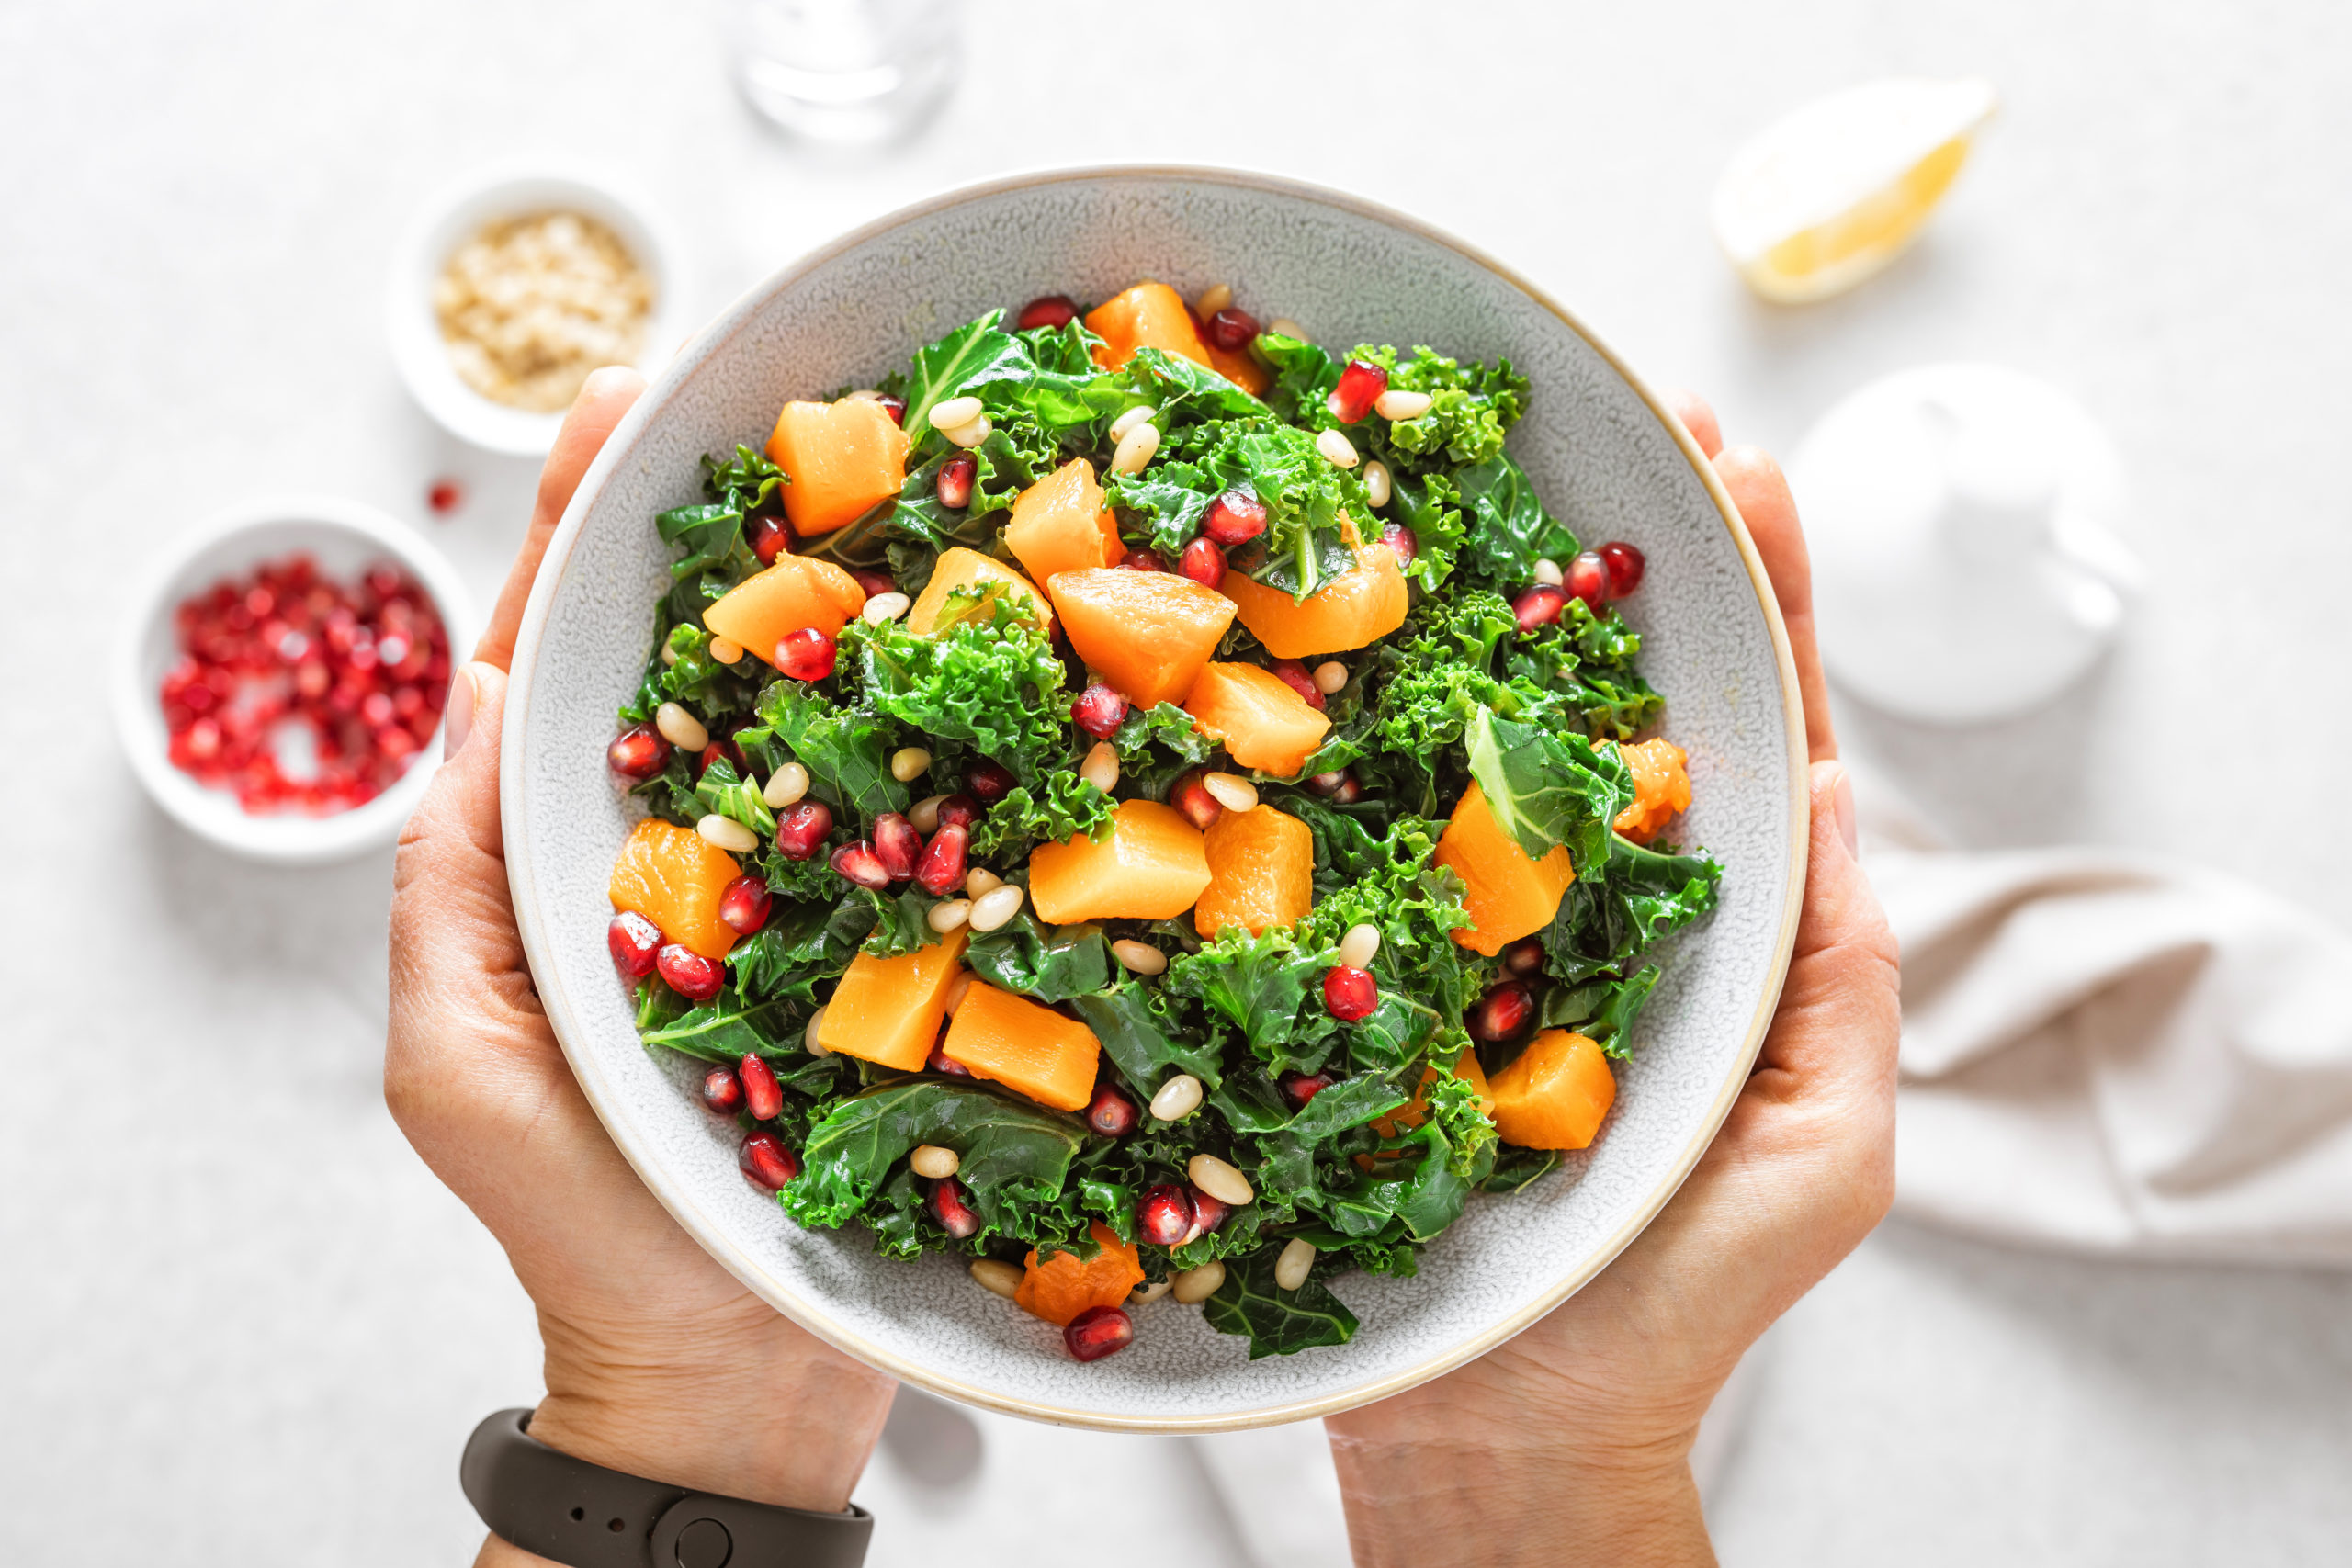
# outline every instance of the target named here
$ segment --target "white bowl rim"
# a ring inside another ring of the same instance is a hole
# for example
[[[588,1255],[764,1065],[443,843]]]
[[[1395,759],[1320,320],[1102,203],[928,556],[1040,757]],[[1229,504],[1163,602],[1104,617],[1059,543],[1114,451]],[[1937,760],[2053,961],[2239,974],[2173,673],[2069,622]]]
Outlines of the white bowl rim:
[[[557,584],[607,475],[625,459],[641,429],[679,387],[776,293],[819,267],[912,220],[978,198],[1040,185],[1126,178],[1232,185],[1338,208],[1454,252],[1523,292],[1592,348],[1641,400],[1678,445],[1733,538],[1767,624],[1775,656],[1790,774],[1782,916],[1768,979],[1729,1072],[1690,1141],[1632,1216],[1546,1294],[1500,1322],[1415,1365],[1369,1383],[1274,1405],[1198,1415],[1130,1416],[1053,1406],[965,1382],[876,1344],[809,1303],[782,1289],[684,1191],[616,1137],[615,1145],[674,1221],[748,1289],[819,1337],[865,1364],[939,1395],[1003,1414],[1063,1426],[1130,1433],[1203,1433],[1295,1423],[1386,1399],[1475,1359],[1528,1328],[1600,1274],[1662,1210],[1702,1156],[1744,1086],[1774,1015],[1794,944],[1810,848],[1809,756],[1802,696],[1788,636],[1765,568],[1736,505],[1698,443],[1665,402],[1576,316],[1510,266],[1425,221],[1369,200],[1285,176],[1228,166],[1116,163],[1033,170],[956,188],[896,209],[806,253],[748,289],[680,352],[616,426],[582,478],[541,559],[514,642],[503,722],[502,778],[520,776],[539,642],[552,610]],[[502,818],[511,893],[527,961],[537,973],[557,972],[531,859],[529,823],[516,793],[502,788]],[[543,995],[550,1024],[584,1094],[609,1133],[616,1119],[605,1107],[610,1091],[589,1052],[571,1043],[579,1028],[559,987]]]
[[[412,571],[431,596],[449,640],[453,677],[472,633],[470,596],[453,565],[420,534],[375,506],[327,494],[275,493],[254,495],[224,506],[188,527],[147,565],[119,625],[109,684],[118,741],[151,798],[187,830],[216,846],[249,859],[280,864],[315,864],[353,857],[391,840],[427,789],[433,772],[431,738],[394,785],[359,807],[321,818],[296,814],[230,817],[206,808],[215,792],[180,772],[153,740],[159,728],[158,700],[142,666],[149,630],[177,608],[170,600],[174,581],[202,557],[243,534],[277,525],[308,525],[354,535]]]
[[[499,404],[476,391],[456,374],[433,319],[429,292],[419,292],[418,280],[433,276],[461,234],[446,233],[457,215],[475,206],[489,209],[476,221],[490,221],[500,211],[514,216],[567,199],[616,228],[655,285],[655,297],[635,367],[643,369],[664,363],[671,340],[684,333],[684,265],[677,233],[643,191],[602,168],[560,159],[515,159],[483,164],[440,186],[419,204],[394,246],[387,287],[385,322],[389,350],[404,385],[416,404],[447,433],[485,450],[510,456],[544,457],[561,424],[563,412],[537,413]],[[520,199],[520,193],[535,189],[549,193]]]

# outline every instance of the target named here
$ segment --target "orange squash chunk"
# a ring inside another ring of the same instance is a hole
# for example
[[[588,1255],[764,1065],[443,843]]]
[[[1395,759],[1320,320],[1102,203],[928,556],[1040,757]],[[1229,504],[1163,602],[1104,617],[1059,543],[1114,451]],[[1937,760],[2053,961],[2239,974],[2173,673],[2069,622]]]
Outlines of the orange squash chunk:
[[[867,595],[844,569],[824,559],[788,555],[779,557],[774,565],[741,582],[704,611],[704,625],[713,635],[731,639],[772,666],[777,644],[786,634],[812,626],[833,637],[862,610]]]
[[[1106,369],[1121,368],[1141,347],[1151,346],[1212,367],[1209,351],[1199,335],[1186,305],[1173,288],[1148,279],[1102,303],[1086,316],[1084,324],[1105,341],[1093,351],[1097,362]]]
[[[1204,834],[1204,845],[1212,882],[1194,906],[1195,931],[1211,940],[1227,925],[1243,926],[1254,936],[1271,926],[1290,924],[1306,916],[1312,905],[1313,838],[1305,822],[1261,804],[1246,812],[1224,811]]]
[[[1237,572],[1227,573],[1220,591],[1235,602],[1241,623],[1277,658],[1302,658],[1363,648],[1400,627],[1409,608],[1407,583],[1394,551],[1384,543],[1359,547],[1357,567],[1322,586],[1302,602]]]
[[[784,405],[766,447],[767,455],[785,470],[791,482],[782,488],[786,514],[796,531],[804,535],[831,531],[854,521],[881,502],[897,497],[905,480],[910,438],[877,400],[861,398],[829,403],[795,401]]]
[[[1183,705],[1200,732],[1222,743],[1238,765],[1282,776],[1295,775],[1329,729],[1329,721],[1270,671],[1248,663],[1211,662],[1203,669]]]
[[[1619,755],[1632,773],[1636,793],[1634,802],[1613,818],[1616,832],[1637,843],[1649,843],[1672,818],[1688,807],[1692,797],[1684,750],[1661,738],[1619,747]]]
[[[912,606],[908,618],[909,628],[917,635],[929,636],[942,628],[949,595],[958,590],[984,591],[998,584],[1016,609],[1025,605],[1035,624],[1050,634],[1054,622],[1053,609],[1047,599],[1030,581],[999,560],[966,547],[954,547],[939,555],[932,578]]]
[[[1033,581],[1048,582],[1057,572],[1111,567],[1124,556],[1125,548],[1091,464],[1085,458],[1074,458],[1047,477],[1026,489],[1015,501],[1001,536]]]
[[[936,942],[892,958],[879,959],[862,952],[854,956],[824,1010],[816,1040],[826,1049],[900,1071],[914,1071],[923,1066],[939,1034],[948,992],[958,973],[969,934],[961,928]]]
[[[1182,699],[1190,691],[1233,618],[1233,604],[1215,591],[1174,573],[1098,568],[1057,573],[1046,584],[1074,650],[1097,674],[1140,707]]]
[[[1495,1076],[1491,1085],[1495,1102],[1491,1115],[1504,1142],[1533,1149],[1575,1150],[1589,1146],[1614,1101],[1616,1088],[1611,1069],[1603,1050],[1589,1037],[1553,1028],[1539,1033],[1511,1065]]]
[[[1081,833],[1066,843],[1039,845],[1030,856],[1030,896],[1038,919],[1056,925],[1117,918],[1149,919],[1173,919],[1191,908],[1211,881],[1201,833],[1172,807],[1150,801],[1127,800],[1115,807],[1111,837],[1099,842]]]
[[[1385,1138],[1419,1127],[1426,1119],[1426,1101],[1430,1084],[1440,1075],[1434,1064],[1424,1063],[1424,1070],[1408,1104],[1373,1121],[1372,1125]],[[1452,1076],[1469,1083],[1482,1109],[1491,1120],[1495,1113],[1497,1101],[1475,1049],[1464,1051],[1452,1070]]]
[[[1467,886],[1464,903],[1474,923],[1451,933],[1458,943],[1490,957],[1510,942],[1548,927],[1567,887],[1576,880],[1566,847],[1557,845],[1540,861],[1529,858],[1517,840],[1496,822],[1475,780],[1457,806],[1432,854],[1436,863],[1453,869]]]
[[[1069,1252],[1057,1252],[1042,1261],[1035,1248],[1027,1255],[1025,1274],[1013,1298],[1017,1305],[1046,1321],[1065,1326],[1083,1311],[1095,1306],[1119,1306],[1144,1277],[1135,1247],[1120,1242],[1115,1235],[1098,1221],[1091,1225],[1091,1234],[1101,1249],[1092,1259],[1083,1262]]]
[[[712,960],[724,959],[738,934],[718,917],[719,900],[727,885],[741,873],[737,860],[691,829],[650,817],[639,822],[623,846],[609,879],[608,898],[616,909],[639,913],[659,928],[666,939]]]
[[[958,1006],[940,1048],[945,1055],[967,1067],[977,1077],[997,1082],[1040,1104],[1062,1111],[1081,1111],[1090,1101],[1095,1082],[1100,1047],[1096,1036],[1084,1025],[1046,1008],[976,979]]]
[[[1272,374],[1246,347],[1237,350],[1226,350],[1204,339],[1204,345],[1212,367],[1227,379],[1254,396],[1262,397],[1272,381]]]

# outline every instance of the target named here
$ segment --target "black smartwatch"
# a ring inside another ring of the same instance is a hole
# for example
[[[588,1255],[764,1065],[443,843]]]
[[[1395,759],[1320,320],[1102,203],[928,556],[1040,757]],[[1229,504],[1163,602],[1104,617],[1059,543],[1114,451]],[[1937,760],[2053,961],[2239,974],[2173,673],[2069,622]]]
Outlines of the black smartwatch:
[[[530,1409],[499,1411],[480,1423],[469,1440],[459,1467],[462,1489],[486,1526],[503,1540],[571,1568],[862,1568],[873,1517],[854,1506],[840,1515],[795,1509],[695,1492],[614,1471],[557,1451],[527,1435]]]

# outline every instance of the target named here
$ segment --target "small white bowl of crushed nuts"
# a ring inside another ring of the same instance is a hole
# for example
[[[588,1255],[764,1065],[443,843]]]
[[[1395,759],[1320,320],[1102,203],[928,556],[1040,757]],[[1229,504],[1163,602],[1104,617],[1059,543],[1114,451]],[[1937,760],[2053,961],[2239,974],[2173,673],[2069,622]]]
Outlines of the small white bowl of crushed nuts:
[[[388,332],[393,360],[417,402],[451,434],[488,450],[522,456],[544,456],[582,382],[595,367],[624,363],[650,369],[666,361],[688,329],[681,298],[684,280],[674,239],[649,204],[600,175],[540,167],[486,171],[446,189],[424,206],[395,252],[388,300]]]

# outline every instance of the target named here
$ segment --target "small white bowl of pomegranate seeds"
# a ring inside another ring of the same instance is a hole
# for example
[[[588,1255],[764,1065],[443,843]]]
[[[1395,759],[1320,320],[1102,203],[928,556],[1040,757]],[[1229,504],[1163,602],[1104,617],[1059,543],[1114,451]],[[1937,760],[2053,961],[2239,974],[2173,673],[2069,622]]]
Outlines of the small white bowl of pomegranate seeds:
[[[419,799],[434,769],[450,676],[471,629],[466,592],[452,566],[419,536],[386,514],[356,502],[327,497],[258,497],[198,523],[152,569],[118,638],[112,693],[119,735],[135,772],[158,805],[188,830],[236,854],[280,863],[313,863],[343,858],[390,843]]]

